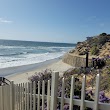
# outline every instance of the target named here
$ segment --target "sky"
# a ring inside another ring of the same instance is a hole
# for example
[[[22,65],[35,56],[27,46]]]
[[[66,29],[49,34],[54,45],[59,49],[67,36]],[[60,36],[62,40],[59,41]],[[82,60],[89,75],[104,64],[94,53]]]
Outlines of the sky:
[[[110,0],[0,0],[0,39],[22,40],[33,41],[55,42],[72,43],[76,43],[80,41],[82,41],[86,39],[86,37],[91,36],[97,35],[103,32],[110,34]]]

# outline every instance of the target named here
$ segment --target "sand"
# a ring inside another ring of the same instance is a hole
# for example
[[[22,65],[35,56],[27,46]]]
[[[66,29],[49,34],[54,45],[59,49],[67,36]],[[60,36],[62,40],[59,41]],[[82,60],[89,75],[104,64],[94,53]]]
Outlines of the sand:
[[[28,78],[36,73],[41,72],[47,69],[52,69],[50,70],[59,72],[60,76],[61,75],[65,72],[63,71],[66,71],[71,68],[73,68],[73,67],[65,63],[63,63],[61,59],[53,59],[55,60],[51,60],[44,62],[38,64],[28,65],[18,67],[8,68],[6,71],[6,69],[2,69],[2,70],[6,75],[5,77],[9,80],[12,81],[14,81],[15,84],[28,82],[29,81]],[[28,67],[32,66],[31,67],[31,68]],[[5,70],[5,72],[3,71]],[[1,75],[1,71],[0,73]],[[6,73],[7,71],[7,74]]]

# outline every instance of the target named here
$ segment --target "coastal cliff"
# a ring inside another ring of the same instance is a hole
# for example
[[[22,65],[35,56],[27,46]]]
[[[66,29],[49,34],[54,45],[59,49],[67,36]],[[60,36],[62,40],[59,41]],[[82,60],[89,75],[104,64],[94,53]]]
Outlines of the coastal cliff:
[[[63,58],[63,62],[73,66],[75,67],[79,67],[83,66],[84,68],[85,64],[85,56],[86,58],[85,53],[88,52],[89,54],[89,60],[91,60],[93,58],[103,58],[110,55],[110,34],[102,33],[102,34],[95,36],[91,37],[87,37],[87,39],[86,40],[82,42],[78,42],[75,48],[69,52],[65,54]]]

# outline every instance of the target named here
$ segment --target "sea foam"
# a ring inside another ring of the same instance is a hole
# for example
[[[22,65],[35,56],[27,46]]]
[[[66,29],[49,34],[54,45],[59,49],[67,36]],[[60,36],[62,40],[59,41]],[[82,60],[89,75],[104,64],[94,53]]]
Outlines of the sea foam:
[[[53,43],[48,43],[42,42],[44,43],[36,42],[31,42],[27,41],[29,42],[23,41],[6,41],[2,42],[0,39],[0,68],[4,68],[9,67],[25,65],[31,64],[38,63],[53,59],[60,57],[74,47],[74,45],[73,44],[69,45],[71,44]]]

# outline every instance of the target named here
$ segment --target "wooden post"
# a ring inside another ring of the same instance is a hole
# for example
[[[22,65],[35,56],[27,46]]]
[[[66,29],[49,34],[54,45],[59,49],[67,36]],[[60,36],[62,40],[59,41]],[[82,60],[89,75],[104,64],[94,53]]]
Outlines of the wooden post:
[[[18,105],[19,109],[20,110],[20,84],[18,84],[18,103],[19,107]]]
[[[70,105],[69,110],[73,110],[73,100],[74,92],[75,84],[75,80],[74,76],[72,76],[71,81],[71,86],[70,99]]]
[[[32,110],[32,81],[30,84],[30,110]]]
[[[27,110],[29,110],[29,93],[30,83],[28,81],[27,86]]]
[[[12,81],[10,85],[10,110],[14,110],[14,82]]]
[[[24,108],[24,84],[23,82],[22,92],[23,96],[22,101],[22,110],[26,110]]]
[[[86,81],[86,76],[83,76],[82,86],[81,97],[81,105],[80,110],[84,110],[85,108],[84,109],[85,104],[84,106],[85,97],[85,93]]]
[[[58,86],[59,72],[56,72],[52,73],[52,79],[51,92],[51,106],[50,110],[57,110],[57,98]]]
[[[16,88],[16,104],[17,110],[20,110],[18,109],[19,105],[18,102],[19,104],[19,98],[18,93],[19,95],[18,91],[19,93],[18,89],[19,91],[18,85],[17,83]]]
[[[47,93],[47,110],[50,110],[50,80],[48,80],[48,84]]]
[[[25,110],[27,110],[27,83],[25,83]]]
[[[44,110],[44,101],[45,89],[45,83],[43,79],[42,86],[42,110]]]
[[[22,82],[20,85],[20,110],[22,110]]]
[[[95,58],[92,58],[92,66],[95,67]]]
[[[62,88],[61,101],[61,110],[63,110],[64,103],[64,99],[65,87],[65,79],[63,77],[62,82]]]
[[[98,105],[99,101],[99,96],[100,84],[100,74],[97,74],[96,80],[96,84],[95,95],[94,108],[93,110],[98,110],[98,109],[99,103]]]
[[[33,110],[36,110],[36,82],[34,80],[33,87]]]
[[[40,110],[40,81],[38,81],[38,91],[37,104],[37,110]]]
[[[0,110],[4,110],[3,101],[4,103],[4,99],[3,95],[4,97],[3,90],[3,86],[1,86],[0,89]]]
[[[8,96],[9,92],[8,85],[4,85],[6,86],[5,90],[6,88],[6,103],[5,101],[6,106],[6,110],[9,110],[9,99],[8,101],[9,97]],[[14,102],[15,102],[15,101],[14,100]]]

